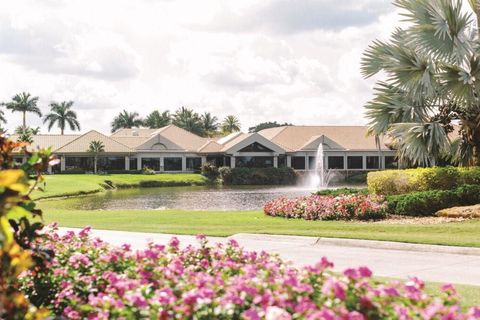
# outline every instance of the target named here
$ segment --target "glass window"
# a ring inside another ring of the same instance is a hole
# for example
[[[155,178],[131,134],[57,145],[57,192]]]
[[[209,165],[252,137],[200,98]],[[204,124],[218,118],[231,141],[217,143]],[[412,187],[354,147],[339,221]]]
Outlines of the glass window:
[[[125,157],[98,157],[97,164],[99,170],[106,170],[104,171],[113,170],[125,170]]]
[[[147,168],[156,171],[160,171],[160,159],[158,158],[142,158],[142,163],[141,161],[142,169],[143,169]]]
[[[94,169],[94,162],[93,157],[65,157],[65,171],[74,170],[93,171]]]
[[[309,156],[309,168],[310,170],[314,170],[316,167],[316,157],[312,156]]]
[[[186,160],[186,169],[190,171],[200,171],[201,167],[201,158],[199,157],[187,157]]]
[[[259,168],[264,168],[273,167],[273,157],[253,157],[249,156],[251,157],[236,157],[235,159],[235,163],[236,167],[240,167]]]
[[[274,151],[256,142],[253,143],[247,146],[240,150],[238,151],[241,152],[272,152]]]
[[[344,169],[344,157],[342,156],[329,156],[328,159],[328,169]]]
[[[206,161],[207,159],[207,162],[213,163],[217,168],[220,167],[224,166],[224,156],[207,156]],[[229,157],[228,158],[229,160]]]
[[[279,155],[278,158],[278,168],[285,168],[286,166],[286,156],[284,155]]]
[[[296,156],[298,157],[292,157],[291,160],[291,164],[292,168],[299,170],[305,170],[305,157],[300,157]]]
[[[398,164],[397,159],[395,156],[385,156],[385,168],[388,169],[396,169],[398,168]]]
[[[164,158],[164,170],[167,171],[182,171],[182,158],[180,157],[170,157],[168,158]]]
[[[348,156],[347,159],[347,168],[350,169],[363,169],[363,156]]]
[[[369,169],[379,169],[379,157],[377,156],[367,156],[366,159],[366,168]]]
[[[137,166],[138,160],[137,158],[130,158],[130,170],[133,171],[137,170]]]

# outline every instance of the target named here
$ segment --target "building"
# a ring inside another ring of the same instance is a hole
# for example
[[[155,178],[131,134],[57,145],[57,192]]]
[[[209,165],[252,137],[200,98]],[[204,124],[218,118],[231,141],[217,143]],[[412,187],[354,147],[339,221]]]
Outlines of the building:
[[[377,144],[374,137],[366,136],[366,126],[287,126],[263,130],[257,133],[247,133],[237,132],[217,139],[201,137],[173,125],[169,125],[159,129],[147,129],[143,128],[121,129],[108,136],[94,130],[80,135],[37,135],[33,137],[32,149],[51,147],[54,154],[60,158],[60,164],[53,168],[53,172],[93,172],[93,155],[87,152],[91,141],[98,140],[102,142],[105,150],[98,157],[98,169],[105,171],[135,171],[147,167],[157,172],[189,172],[198,171],[203,163],[212,162],[218,166],[239,167],[291,167],[297,170],[315,170],[317,151],[321,143],[323,147],[324,167],[341,171],[366,171],[397,167],[394,150],[389,149],[385,143]],[[17,161],[22,161],[21,154],[17,154]]]

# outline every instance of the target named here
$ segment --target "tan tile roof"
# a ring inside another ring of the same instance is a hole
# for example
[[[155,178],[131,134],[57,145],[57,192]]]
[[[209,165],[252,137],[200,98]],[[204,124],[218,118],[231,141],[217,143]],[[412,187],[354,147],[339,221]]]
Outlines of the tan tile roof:
[[[164,127],[158,131],[159,134],[168,139],[172,141],[176,144],[180,146],[182,149],[190,151],[196,151],[204,145],[209,139],[198,136],[184,129],[178,127],[174,125],[169,125]]]
[[[66,144],[55,152],[62,153],[85,153],[88,149],[91,141],[97,140],[102,141],[104,145],[105,153],[129,153],[133,151],[132,149],[125,145],[117,141],[94,130],[91,130]]]
[[[150,136],[146,137],[138,136],[110,136],[110,138],[123,144],[131,148],[135,148],[139,146],[145,142],[150,138]]]
[[[123,128],[118,130],[111,134],[111,137],[130,137],[134,136],[145,137],[150,137],[152,133],[154,133],[160,129],[140,128]]]
[[[42,134],[40,135],[36,135],[32,137],[33,141],[31,145],[27,149],[31,151],[33,150],[47,148],[52,148],[52,151],[56,151],[57,149],[81,136],[79,135],[68,135],[46,134]],[[11,135],[10,138],[16,141],[19,137],[19,135]]]
[[[344,148],[350,150],[377,150],[374,136],[366,136],[367,130],[367,126],[284,126],[286,127],[281,127],[262,130],[259,133],[268,139],[277,144],[284,147],[290,151],[298,151],[310,141],[315,136],[319,136],[323,135],[332,140]],[[382,149],[388,149],[383,143]]]
[[[221,151],[224,152],[228,150],[235,145],[246,139],[254,133],[247,133],[249,134],[243,133],[241,134],[240,134],[233,139],[229,140],[228,142],[224,144]]]
[[[207,142],[204,145],[198,149],[198,152],[205,153],[216,153],[221,152],[223,146],[217,142],[212,140]]]

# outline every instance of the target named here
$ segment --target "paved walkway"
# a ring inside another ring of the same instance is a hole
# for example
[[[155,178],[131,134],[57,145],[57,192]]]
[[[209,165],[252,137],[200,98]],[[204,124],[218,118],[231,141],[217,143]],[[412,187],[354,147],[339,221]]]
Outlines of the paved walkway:
[[[367,266],[373,271],[376,276],[399,278],[405,279],[411,276],[416,276],[426,281],[448,283],[468,284],[480,286],[480,249],[424,245],[413,245],[385,242],[358,240],[350,240],[289,236],[277,236],[246,234],[239,234],[229,237],[238,241],[240,245],[249,250],[259,251],[264,250],[271,253],[277,253],[283,258],[290,261],[299,266],[316,263],[323,255],[335,264],[335,270],[341,271],[348,267]],[[129,243],[136,249],[144,248],[149,240],[160,243],[166,243],[173,235],[165,234],[99,230],[93,230],[92,235],[98,237],[114,245]],[[193,244],[197,243],[194,236],[175,235],[183,245]],[[226,242],[229,238],[209,237],[210,242]],[[61,232],[68,230],[78,231],[78,229],[61,228]]]

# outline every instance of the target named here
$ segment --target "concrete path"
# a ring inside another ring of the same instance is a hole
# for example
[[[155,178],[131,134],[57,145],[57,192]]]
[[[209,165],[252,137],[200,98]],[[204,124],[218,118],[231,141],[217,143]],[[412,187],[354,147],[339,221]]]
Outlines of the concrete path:
[[[310,237],[284,236],[249,234],[238,234],[230,237],[234,239],[247,250],[266,251],[270,253],[277,253],[283,258],[299,266],[313,264],[324,256],[334,263],[336,271],[342,271],[349,267],[367,266],[373,271],[375,276],[379,276],[405,279],[412,276],[416,276],[423,280],[433,282],[467,284],[480,286],[480,249],[470,248],[461,248],[442,246],[402,244],[393,242],[320,238]],[[165,234],[99,230],[93,230],[92,235],[100,238],[114,245],[129,243],[136,249],[142,249],[148,241],[167,243],[173,235]],[[175,235],[183,245],[196,244],[195,236]],[[210,242],[226,242],[229,238],[209,237]],[[60,228],[60,232],[71,230],[77,231],[81,229]]]

